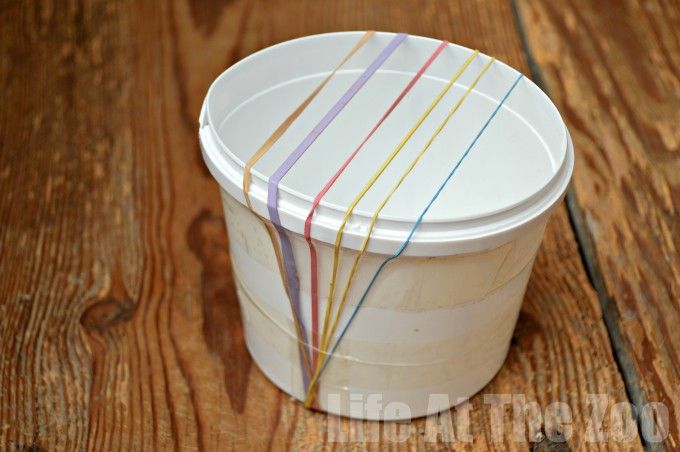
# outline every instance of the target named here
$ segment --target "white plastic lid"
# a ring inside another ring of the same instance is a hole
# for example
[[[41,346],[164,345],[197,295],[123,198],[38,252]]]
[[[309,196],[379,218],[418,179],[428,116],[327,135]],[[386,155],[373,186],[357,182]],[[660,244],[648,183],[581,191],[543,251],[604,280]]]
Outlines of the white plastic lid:
[[[565,193],[573,168],[573,149],[565,124],[549,98],[527,78],[522,79],[433,205],[408,245],[406,254],[430,256],[455,254],[489,249],[509,241],[529,225],[544,218]],[[326,77],[364,33],[343,32],[310,36],[278,44],[247,57],[221,74],[209,89],[201,113],[199,134],[205,162],[223,189],[244,204],[241,188],[244,164],[292,110]],[[363,139],[441,41],[409,35],[291,169],[281,182],[278,207],[283,227],[301,235],[314,197]],[[368,251],[391,254],[401,245],[430,199],[518,76],[517,71],[499,61],[493,64],[383,210],[373,231]],[[312,237],[331,244],[350,203],[473,50],[450,43],[344,171],[318,207],[313,220]],[[252,171],[250,194],[255,212],[267,218],[267,179],[393,37],[394,33],[377,33],[339,71]],[[357,249],[366,234],[371,217],[384,197],[490,57],[480,53],[416,132],[364,198],[359,203],[345,229],[343,247]]]

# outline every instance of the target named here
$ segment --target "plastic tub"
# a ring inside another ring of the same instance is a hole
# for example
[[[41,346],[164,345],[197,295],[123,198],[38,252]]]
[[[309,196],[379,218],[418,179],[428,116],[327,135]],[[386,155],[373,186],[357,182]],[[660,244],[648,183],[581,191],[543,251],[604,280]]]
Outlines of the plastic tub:
[[[563,197],[573,169],[573,150],[567,129],[549,98],[529,80],[523,77],[423,219],[401,257],[388,264],[374,283],[321,377],[316,407],[337,414],[366,419],[400,419],[425,415],[443,408],[430,403],[433,394],[446,394],[452,404],[477,392],[493,378],[505,359],[533,263],[550,212]],[[337,64],[363,33],[349,32],[311,36],[283,43],[247,57],[221,74],[209,89],[200,117],[200,141],[206,164],[221,187],[233,265],[248,349],[260,369],[280,388],[301,401],[305,396],[296,331],[272,242],[261,220],[267,221],[267,180],[272,173],[393,37],[393,33],[377,33],[336,74],[252,171],[251,199],[254,212],[247,208],[241,188],[245,162],[286,116]],[[300,283],[301,318],[310,338],[311,311],[309,247],[301,233],[315,195],[358,144],[440,41],[409,35],[282,179],[278,201],[281,223],[291,241]],[[344,325],[380,264],[403,244],[423,208],[517,77],[516,70],[495,61],[380,214],[352,285],[340,323]],[[320,312],[324,311],[333,259],[333,244],[348,204],[472,50],[449,44],[352,161],[316,209],[311,232],[318,254]],[[372,214],[391,187],[490,57],[479,54],[353,211],[345,229],[340,251],[338,282],[344,286],[352,260],[365,237]]]

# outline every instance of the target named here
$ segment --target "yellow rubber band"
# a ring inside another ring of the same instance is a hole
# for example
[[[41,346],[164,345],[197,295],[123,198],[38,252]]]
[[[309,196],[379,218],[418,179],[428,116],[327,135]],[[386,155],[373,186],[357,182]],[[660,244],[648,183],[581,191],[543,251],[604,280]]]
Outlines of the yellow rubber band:
[[[313,376],[310,382],[305,402],[305,406],[311,406],[314,400],[315,388],[318,382],[320,371],[323,367],[326,360],[331,359],[327,353],[330,340],[337,329],[340,315],[346,303],[350,288],[361,258],[365,252],[372,232],[380,213],[392,196],[415,167],[421,158],[447,124],[493,63],[496,58],[491,58],[484,66],[480,72],[461,97],[454,105],[429,139],[397,181],[380,204],[371,219],[367,233],[363,241],[358,253],[355,257],[337,309],[331,326],[328,331],[328,336],[323,335],[325,340],[319,345],[322,351]]]
[[[485,65],[479,74],[452,108],[430,138],[380,204],[378,208],[371,218],[367,234],[363,241],[358,254],[355,257],[346,283],[340,301],[335,317],[330,329],[329,337],[332,337],[336,330],[340,315],[345,305],[358,264],[366,249],[373,229],[380,213],[392,196],[411,172],[445,126],[460,107],[469,94],[473,90],[495,59],[491,58]],[[327,347],[328,343],[324,345]]]
[[[479,52],[476,49],[475,52],[466,60],[416,122],[407,133],[401,141],[374,174],[366,185],[362,189],[349,206],[337,233],[334,248],[332,272],[329,287],[329,293],[324,316],[324,320],[320,344],[326,344],[331,339],[327,337],[329,328],[330,314],[332,307],[339,263],[339,257],[340,245],[343,237],[344,229],[356,206],[403,148],[408,141],[462,74]]]

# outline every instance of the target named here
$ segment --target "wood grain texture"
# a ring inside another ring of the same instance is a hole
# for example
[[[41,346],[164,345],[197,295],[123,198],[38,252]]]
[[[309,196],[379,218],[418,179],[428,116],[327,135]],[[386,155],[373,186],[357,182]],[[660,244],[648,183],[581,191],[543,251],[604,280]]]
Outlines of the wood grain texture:
[[[566,444],[574,449],[640,449],[636,432],[630,442],[619,442],[611,435],[600,443],[585,443],[591,393],[607,394],[614,403],[628,400],[611,351],[597,298],[587,279],[564,207],[559,208],[550,225],[532,277],[506,365],[492,382],[470,402],[470,443],[432,443],[422,418],[405,427],[403,442],[389,440],[395,425],[351,421],[308,411],[273,386],[252,363],[244,346],[217,186],[202,164],[196,134],[199,107],[209,83],[231,63],[267,45],[306,34],[351,29],[397,30],[447,39],[489,53],[527,72],[527,66],[509,3],[500,0],[487,2],[209,1],[142,2],[125,0],[109,2],[15,2],[0,7],[0,135],[2,139],[0,164],[0,448],[46,450],[219,450],[397,448],[527,450],[528,442],[515,442],[509,409],[500,422],[494,421],[483,394],[522,394],[545,409],[552,402],[565,401],[572,409],[573,434]],[[351,439],[324,445],[333,424]],[[368,433],[378,429],[375,444]],[[538,426],[551,435],[551,425]],[[606,415],[604,429],[612,427]]]
[[[637,403],[661,402],[670,409],[668,448],[680,448],[680,328],[680,130],[680,3],[674,1],[614,2],[571,0],[559,3],[523,1],[518,2],[530,47],[549,90],[563,114],[572,133],[577,154],[574,182],[576,201],[583,214],[584,224],[594,244],[593,255],[603,279],[602,293],[612,302],[611,317],[619,331],[622,360],[638,378],[629,385]]]

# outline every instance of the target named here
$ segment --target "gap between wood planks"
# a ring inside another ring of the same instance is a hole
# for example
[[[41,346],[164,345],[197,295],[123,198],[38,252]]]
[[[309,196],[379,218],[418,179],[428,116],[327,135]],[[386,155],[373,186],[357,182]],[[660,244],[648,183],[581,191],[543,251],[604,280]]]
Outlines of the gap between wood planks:
[[[623,380],[627,396],[636,407],[641,407],[649,403],[641,389],[640,380],[635,370],[630,352],[626,347],[616,313],[616,307],[608,293],[601,268],[597,258],[595,242],[593,236],[586,223],[574,189],[570,185],[565,198],[569,220],[575,236],[580,257],[591,285],[596,292],[613,352],[613,356]],[[550,92],[543,78],[541,70],[534,57],[524,29],[524,23],[517,4],[517,0],[507,0],[509,1],[522,47],[526,56],[531,78],[549,97]],[[639,436],[646,450],[652,451],[665,450],[660,444],[652,444],[645,440],[639,418],[635,418]]]

